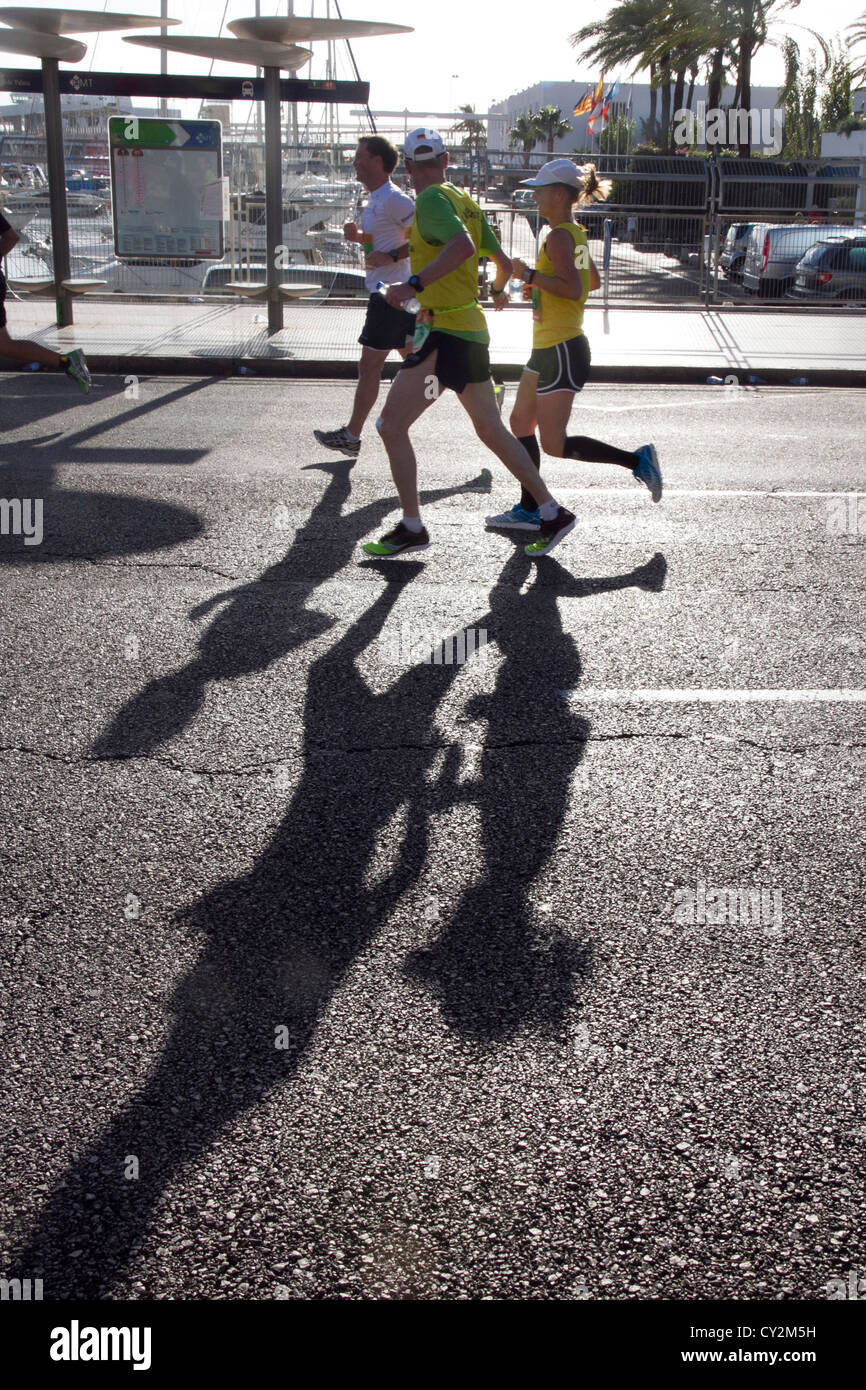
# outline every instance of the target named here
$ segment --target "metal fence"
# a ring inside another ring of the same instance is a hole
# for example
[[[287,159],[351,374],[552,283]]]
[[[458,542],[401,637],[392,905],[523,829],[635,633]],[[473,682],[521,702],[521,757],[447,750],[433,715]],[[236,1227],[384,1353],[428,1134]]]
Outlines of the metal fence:
[[[736,305],[784,302],[788,285],[752,294],[737,265],[725,264],[726,237],[730,228],[759,223],[783,225],[819,217],[828,233],[853,221],[857,207],[866,208],[862,166],[821,160],[795,166],[761,158],[747,161],[717,158],[574,154],[579,162],[593,157],[602,177],[613,183],[608,200],[577,212],[588,231],[591,253],[603,275],[602,295],[611,303]],[[254,189],[233,191],[225,257],[217,264],[178,259],[168,262],[144,256],[122,261],[115,258],[110,201],[71,199],[69,224],[73,274],[106,281],[102,294],[142,301],[155,296],[194,299],[227,294],[231,282],[262,280],[265,274],[264,197]],[[312,151],[310,189],[304,185],[304,165],[296,160],[283,163],[297,181],[285,202],[281,268],[284,279],[317,284],[316,298],[333,300],[366,296],[361,248],[344,241],[342,223],[358,216],[358,189],[347,193],[346,174],[353,147],[327,151],[341,180],[330,191],[321,189],[321,159]],[[456,150],[449,170],[452,179],[478,193],[507,253],[533,261],[544,230],[529,193],[519,185],[549,157],[546,152],[487,151],[483,159],[469,159]],[[9,259],[7,271],[13,281],[46,275],[52,268],[49,217],[34,196],[35,213],[7,212],[10,220],[22,226],[21,244]],[[8,201],[10,190],[0,188],[0,206]],[[398,166],[396,181],[405,183],[405,172]],[[245,168],[234,159],[226,167]]]

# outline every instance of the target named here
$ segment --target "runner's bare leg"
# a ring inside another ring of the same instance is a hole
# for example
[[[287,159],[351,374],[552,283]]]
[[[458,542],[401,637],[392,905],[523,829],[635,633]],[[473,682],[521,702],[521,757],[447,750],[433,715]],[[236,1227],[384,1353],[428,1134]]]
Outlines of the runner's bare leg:
[[[411,425],[438,399],[439,387],[434,373],[438,354],[435,349],[431,354],[416,366],[401,369],[395,378],[388,393],[384,409],[377,426],[389,459],[392,475],[405,517],[421,517],[417,483],[417,460],[408,435]]]
[[[56,369],[60,366],[60,355],[53,351],[29,340],[14,340],[9,335],[7,329],[0,327],[0,357],[27,363],[34,362]]]
[[[525,449],[505,426],[500,417],[491,379],[481,382],[467,384],[459,398],[470,417],[479,438],[499,459],[536,500],[537,505],[541,506],[554,500]]]

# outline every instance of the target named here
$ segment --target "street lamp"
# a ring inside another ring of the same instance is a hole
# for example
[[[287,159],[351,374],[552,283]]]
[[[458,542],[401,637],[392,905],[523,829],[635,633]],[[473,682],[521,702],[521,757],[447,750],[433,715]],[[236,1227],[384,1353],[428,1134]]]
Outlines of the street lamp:
[[[107,14],[75,9],[35,9],[27,7],[2,7],[0,11],[0,25],[21,27],[0,28],[0,50],[40,58],[42,65],[47,169],[49,184],[57,323],[58,328],[73,325],[72,298],[64,283],[70,279],[70,259],[61,107],[58,62],[79,63],[88,52],[85,44],[65,37],[65,33],[102,32],[179,23],[175,20],[128,14]]]

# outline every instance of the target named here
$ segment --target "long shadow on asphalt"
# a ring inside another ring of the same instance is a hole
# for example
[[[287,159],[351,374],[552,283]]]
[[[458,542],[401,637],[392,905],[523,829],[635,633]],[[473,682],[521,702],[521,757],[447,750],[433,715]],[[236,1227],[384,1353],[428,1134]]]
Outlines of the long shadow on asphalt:
[[[359,538],[381,523],[393,506],[393,498],[382,499],[343,516],[342,509],[351,494],[351,465],[348,461],[318,466],[332,475],[327,489],[303,527],[298,530],[286,556],[252,582],[223,591],[192,610],[189,616],[194,623],[216,613],[199,640],[197,659],[149,684],[121,709],[92,750],[97,758],[144,756],[181,733],[198,713],[209,682],[229,680],[263,670],[329,629],[334,621],[330,616],[306,607],[307,599],[350,560]],[[491,474],[486,468],[479,477],[459,487],[425,491],[420,496],[425,504],[466,493],[490,492]],[[387,571],[397,592],[400,582],[419,572],[416,562],[392,562]]]
[[[508,560],[492,593],[490,611],[474,620],[497,643],[501,659],[494,690],[467,712],[487,717],[488,735],[478,778],[465,784],[456,779],[461,750],[437,730],[437,714],[461,668],[457,663],[412,665],[383,693],[374,693],[357,669],[360,658],[378,640],[401,591],[421,570],[416,563],[393,566],[375,600],[310,667],[306,694],[303,770],[286,816],[251,871],[211,891],[181,919],[207,939],[198,962],[173,996],[175,1027],[152,1078],[63,1177],[17,1267],[32,1274],[43,1272],[47,1298],[107,1297],[144,1238],[154,1207],[181,1165],[195,1163],[223,1129],[294,1072],[339,984],[391,915],[405,905],[423,877],[434,816],[468,800],[479,806],[484,877],[464,893],[434,946],[411,957],[406,968],[436,992],[450,1026],[482,1045],[492,1048],[524,1025],[555,1031],[573,1005],[576,983],[591,972],[591,954],[554,923],[540,943],[529,897],[535,878],[555,849],[568,802],[571,775],[584,754],[590,726],[553,692],[580,684],[580,657],[557,612],[559,566],[543,561],[535,586],[521,596],[532,563],[520,552]],[[214,656],[247,639],[251,615],[249,585],[234,594],[232,628],[222,614],[222,640],[210,650],[209,679],[236,673]],[[382,836],[403,806],[407,809],[405,836],[385,879],[367,880]],[[663,583],[658,560],[625,576],[584,582],[586,593]],[[153,744],[153,704],[127,709],[126,748]],[[323,500],[332,511],[348,491],[348,469],[334,475]],[[261,601],[285,606],[286,589],[265,584]],[[125,1182],[123,1168],[132,1154],[140,1160],[139,1179]],[[204,671],[191,670],[191,689],[197,693]],[[159,725],[165,737],[177,727],[170,716]],[[196,702],[187,692],[186,717]]]
[[[204,527],[198,515],[184,507],[131,495],[79,491],[57,487],[55,477],[57,466],[110,464],[191,465],[207,455],[208,449],[155,448],[147,444],[146,428],[149,415],[204,389],[212,382],[193,382],[135,405],[122,395],[120,412],[96,418],[87,426],[71,432],[55,432],[0,444],[0,491],[4,498],[41,499],[43,537],[40,544],[27,544],[22,536],[4,535],[0,540],[0,563],[29,564],[50,562],[58,559],[95,558],[147,552],[178,545],[200,534]],[[32,420],[44,425],[46,398],[35,381],[29,390],[20,389],[11,413],[13,427],[18,428]],[[141,429],[141,444],[134,447],[95,443],[102,434],[133,427]],[[80,396],[71,398],[69,404],[84,408]]]

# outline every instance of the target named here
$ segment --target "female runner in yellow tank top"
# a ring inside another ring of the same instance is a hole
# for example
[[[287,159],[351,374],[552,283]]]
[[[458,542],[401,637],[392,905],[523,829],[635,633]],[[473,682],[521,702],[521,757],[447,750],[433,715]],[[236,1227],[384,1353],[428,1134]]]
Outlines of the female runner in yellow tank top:
[[[522,375],[510,421],[511,428],[540,470],[540,450],[535,431],[538,426],[543,450],[553,456],[625,466],[649,489],[654,502],[661,501],[662,481],[654,446],[648,443],[632,453],[584,436],[565,436],[575,393],[581,390],[590,372],[590,350],[582,328],[586,296],[600,285],[600,276],[589,254],[586,230],[572,218],[574,205],[586,205],[608,196],[611,184],[599,182],[594,164],[581,168],[561,157],[545,164],[535,178],[522,181],[531,188],[540,213],[552,226],[534,268],[514,257],[512,274],[531,288],[533,304],[533,351]],[[541,524],[533,496],[523,488],[520,502],[503,514],[487,518],[487,524],[496,528],[535,530]]]

